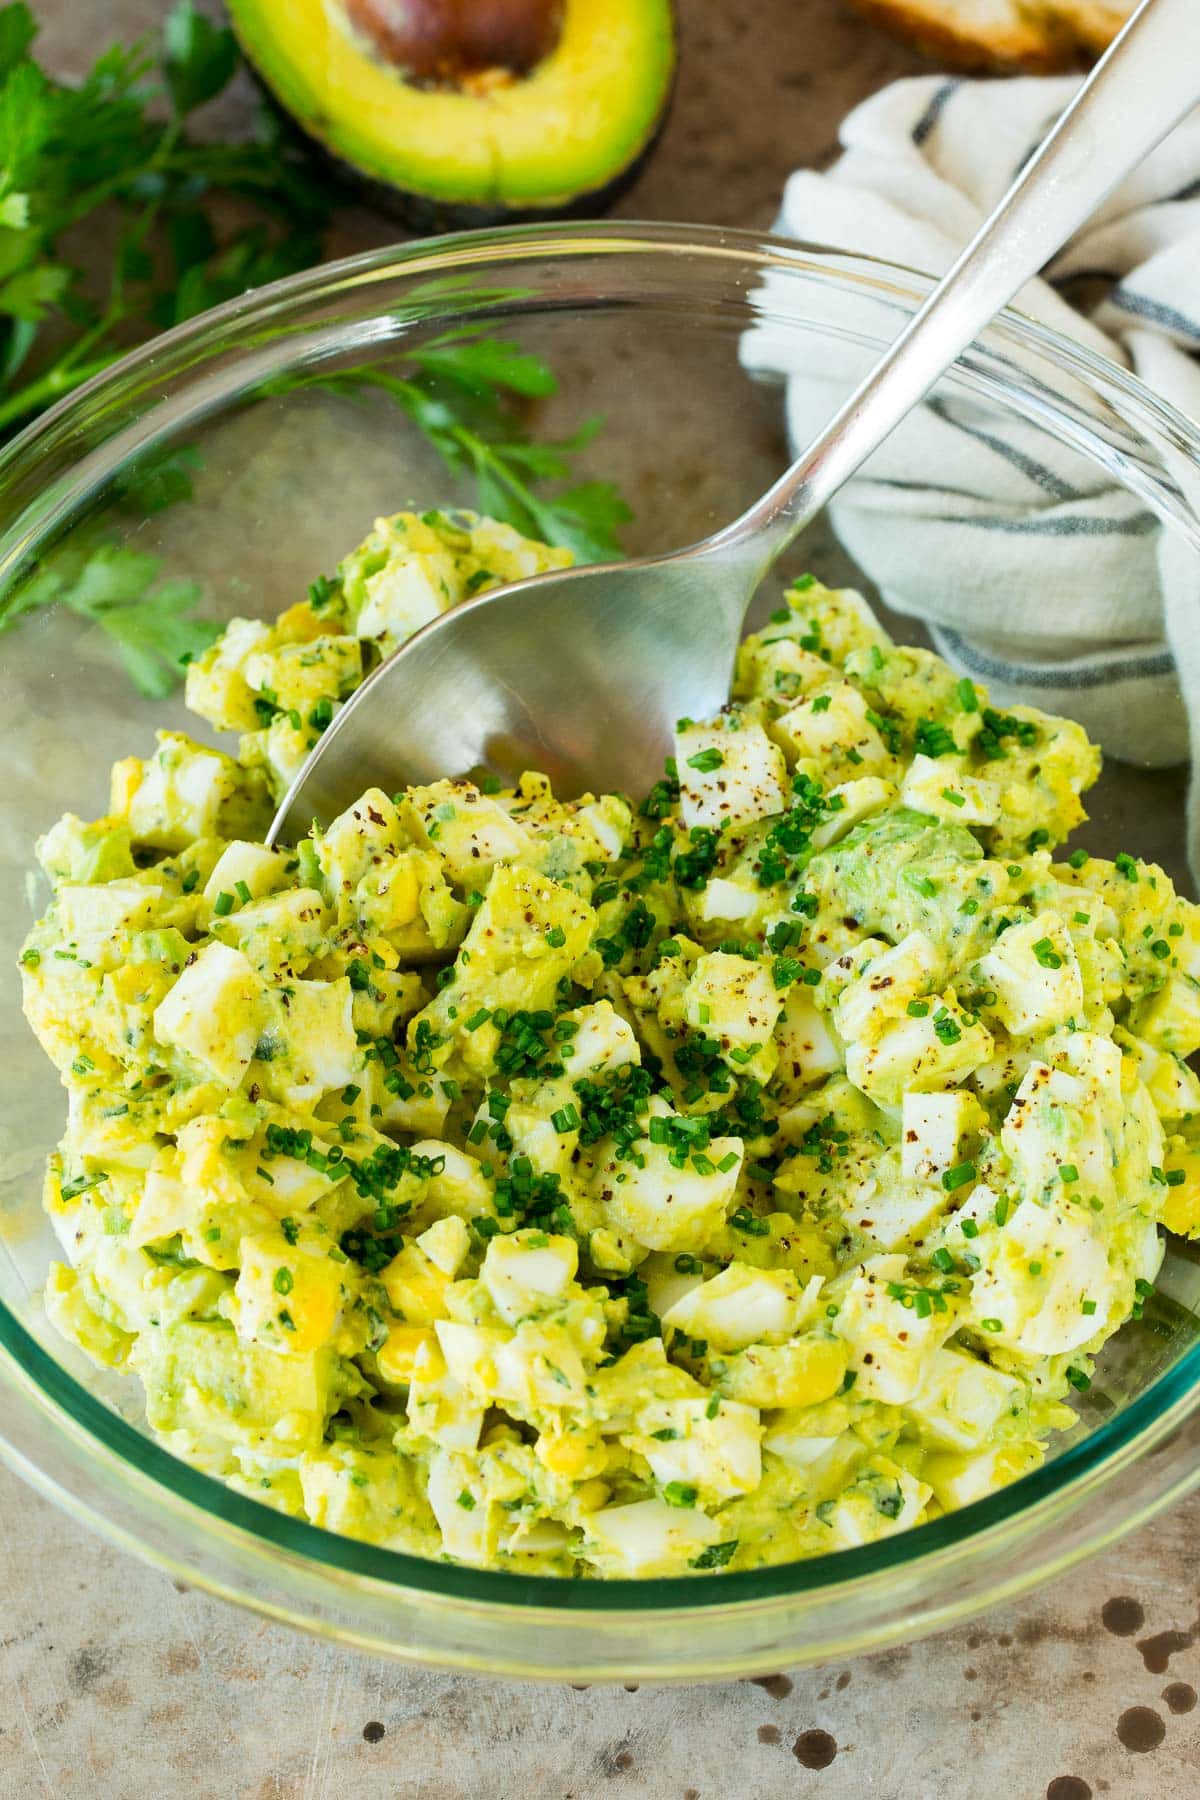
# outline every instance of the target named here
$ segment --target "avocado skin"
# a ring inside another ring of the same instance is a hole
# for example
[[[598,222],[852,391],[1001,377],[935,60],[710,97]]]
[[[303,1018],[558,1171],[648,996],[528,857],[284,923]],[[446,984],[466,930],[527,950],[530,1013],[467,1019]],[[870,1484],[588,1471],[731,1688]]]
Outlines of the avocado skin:
[[[346,190],[358,196],[364,203],[399,223],[413,236],[428,236],[514,224],[539,224],[561,219],[597,217],[606,212],[635,185],[657,147],[672,111],[678,78],[678,50],[652,130],[635,156],[612,176],[551,207],[532,207],[495,203],[447,202],[369,175],[306,129],[281,101],[267,79],[248,54],[245,63],[266,106],[296,135]],[[678,47],[678,6],[675,0],[670,4],[675,42]]]

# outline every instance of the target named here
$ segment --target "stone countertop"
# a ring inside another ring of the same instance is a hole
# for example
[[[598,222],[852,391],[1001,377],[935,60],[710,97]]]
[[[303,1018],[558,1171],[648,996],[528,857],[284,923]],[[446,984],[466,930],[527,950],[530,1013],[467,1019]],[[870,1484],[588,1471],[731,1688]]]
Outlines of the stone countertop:
[[[1182,1504],[1142,1532],[1019,1602],[929,1640],[821,1668],[708,1686],[573,1689],[420,1671],[328,1646],[235,1610],[125,1557],[0,1472],[0,1798],[11,1800],[342,1800],[729,1800],[809,1794],[839,1800],[999,1800],[1184,1800],[1200,1792],[1200,1565],[1200,1496]]]
[[[931,1640],[818,1670],[708,1687],[570,1690],[415,1671],[326,1646],[234,1610],[127,1558],[0,1471],[0,1799],[127,1800],[318,1800],[352,1793],[361,1800],[619,1799],[740,1800],[740,1796],[804,1793],[885,1800],[1087,1800],[1181,1800],[1200,1791],[1200,1561],[1200,1496],[1024,1601]],[[652,164],[619,209],[626,216],[768,226],[788,170],[829,160],[844,111],[888,80],[928,68],[829,0],[762,0],[752,8],[718,0],[681,0],[684,58],[674,112]],[[79,73],[101,42],[151,27],[161,0],[34,0],[47,59],[64,73]],[[363,208],[339,220],[336,252],[384,241],[395,231]]]

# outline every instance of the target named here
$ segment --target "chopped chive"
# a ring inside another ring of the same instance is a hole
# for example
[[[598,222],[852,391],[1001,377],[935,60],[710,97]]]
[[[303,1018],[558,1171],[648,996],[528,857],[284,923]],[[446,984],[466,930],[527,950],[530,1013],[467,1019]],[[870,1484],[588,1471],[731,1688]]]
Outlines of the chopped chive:
[[[725,1567],[732,1559],[738,1548],[738,1539],[734,1539],[709,1545],[690,1561],[689,1567],[699,1570],[709,1570]]]
[[[724,765],[724,754],[715,747],[709,747],[686,759],[687,766],[701,773],[713,772]]]

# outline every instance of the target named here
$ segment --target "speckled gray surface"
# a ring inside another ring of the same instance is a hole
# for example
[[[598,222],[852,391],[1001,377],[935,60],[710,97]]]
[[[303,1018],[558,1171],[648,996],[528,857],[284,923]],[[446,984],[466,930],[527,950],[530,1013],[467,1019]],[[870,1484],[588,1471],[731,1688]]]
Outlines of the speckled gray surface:
[[[56,1795],[65,1800],[342,1800],[730,1800],[811,1794],[832,1800],[1086,1800],[1186,1800],[1200,1791],[1199,1501],[1187,1502],[1135,1537],[1019,1603],[934,1639],[821,1669],[701,1688],[565,1689],[414,1671],[316,1643],[173,1584],[82,1531],[8,1476],[0,1476],[0,1794],[7,1800]]]
[[[726,1799],[799,1794],[886,1800],[1089,1800],[1184,1800],[1200,1792],[1200,1497],[1019,1604],[922,1644],[817,1670],[704,1688],[576,1691],[417,1672],[324,1646],[185,1590],[84,1531],[8,1475],[0,1472],[0,1798],[260,1800],[460,1800]],[[765,226],[789,168],[828,159],[843,111],[886,80],[924,66],[845,12],[839,0],[681,0],[686,53],[675,112],[655,160],[621,209],[627,215]],[[100,41],[153,23],[160,0],[34,0],[49,58],[65,72],[79,69]],[[372,214],[355,210],[340,223],[337,250],[359,248],[391,235]]]

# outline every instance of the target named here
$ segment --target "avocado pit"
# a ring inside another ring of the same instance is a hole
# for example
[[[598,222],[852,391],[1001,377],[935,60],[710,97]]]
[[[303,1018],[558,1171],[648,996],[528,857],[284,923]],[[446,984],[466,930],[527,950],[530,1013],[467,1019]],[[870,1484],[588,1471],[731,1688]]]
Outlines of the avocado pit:
[[[376,54],[418,84],[460,87],[494,71],[516,78],[525,75],[556,48],[562,28],[563,0],[345,0],[346,14],[353,28],[370,43]]]

